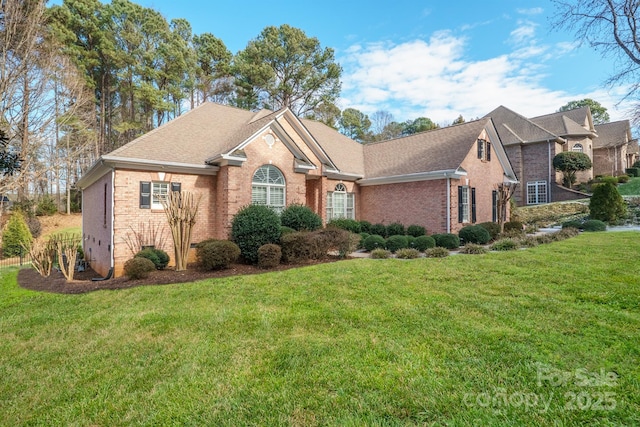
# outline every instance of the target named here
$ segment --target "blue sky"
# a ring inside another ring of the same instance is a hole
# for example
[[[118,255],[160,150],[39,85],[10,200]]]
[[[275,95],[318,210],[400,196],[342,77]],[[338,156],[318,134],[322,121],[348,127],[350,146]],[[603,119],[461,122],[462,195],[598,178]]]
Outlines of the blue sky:
[[[194,33],[211,32],[222,40],[233,53],[242,49],[268,25],[288,24],[303,29],[308,36],[318,37],[323,47],[332,47],[343,70],[343,90],[339,104],[340,108],[355,107],[368,114],[381,110],[390,111],[398,122],[425,115],[441,124],[448,124],[461,114],[468,120],[485,114],[499,105],[504,105],[526,116],[540,115],[555,111],[567,101],[591,97],[607,107],[613,119],[625,118],[629,105],[615,106],[625,92],[623,88],[605,88],[603,82],[612,73],[613,65],[587,46],[579,46],[571,33],[554,28],[552,24],[555,7],[551,1],[494,0],[484,1],[420,1],[397,0],[393,2],[347,1],[328,0],[313,2],[283,0],[276,2],[246,0],[241,2],[210,0],[138,0],[139,4],[159,10],[167,19],[186,18],[192,25]]]

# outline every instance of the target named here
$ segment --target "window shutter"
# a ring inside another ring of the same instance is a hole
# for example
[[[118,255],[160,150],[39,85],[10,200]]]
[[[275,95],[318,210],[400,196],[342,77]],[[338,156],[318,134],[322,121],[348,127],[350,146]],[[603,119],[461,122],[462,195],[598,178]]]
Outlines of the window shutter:
[[[151,209],[151,182],[140,181],[140,209]]]
[[[179,182],[171,182],[171,192],[181,192],[181,183]]]
[[[492,192],[492,220],[493,222],[497,222],[497,192],[498,191],[494,190]]]
[[[458,186],[458,222],[461,223],[463,222],[463,212],[462,195],[463,191],[462,186]]]
[[[471,188],[471,217],[472,223],[476,223],[476,188]]]
[[[487,161],[490,161],[491,159],[491,145],[488,141],[486,144],[486,152],[487,150],[486,157]]]

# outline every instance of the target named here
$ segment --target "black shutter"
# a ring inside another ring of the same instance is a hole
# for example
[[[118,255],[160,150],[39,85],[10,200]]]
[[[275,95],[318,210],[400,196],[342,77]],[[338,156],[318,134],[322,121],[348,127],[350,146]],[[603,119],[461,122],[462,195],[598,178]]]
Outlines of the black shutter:
[[[151,182],[140,181],[140,209],[151,209]]]
[[[181,192],[181,183],[177,182],[171,182],[171,192]]]
[[[491,160],[491,145],[488,141],[486,144],[486,160],[489,161]]]
[[[463,222],[463,211],[462,196],[463,190],[462,186],[458,186],[458,222],[461,223]]]
[[[497,192],[498,191],[494,190],[492,192],[492,220],[493,222],[497,222]]]
[[[476,188],[471,188],[471,217],[472,223],[476,223]]]

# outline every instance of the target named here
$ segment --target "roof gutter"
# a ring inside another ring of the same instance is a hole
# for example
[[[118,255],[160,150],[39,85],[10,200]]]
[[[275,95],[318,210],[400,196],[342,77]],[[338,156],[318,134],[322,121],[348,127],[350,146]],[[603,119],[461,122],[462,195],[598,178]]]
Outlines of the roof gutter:
[[[465,176],[467,176],[467,172],[459,169],[447,170],[415,173],[399,175],[370,178],[362,179],[358,181],[358,185],[365,186],[380,185],[421,181],[445,179],[461,179]]]

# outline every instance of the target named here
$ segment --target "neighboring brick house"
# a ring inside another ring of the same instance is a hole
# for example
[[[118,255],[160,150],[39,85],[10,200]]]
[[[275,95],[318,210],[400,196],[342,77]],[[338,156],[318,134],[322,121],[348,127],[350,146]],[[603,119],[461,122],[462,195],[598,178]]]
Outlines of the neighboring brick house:
[[[598,136],[594,141],[593,155],[594,159],[593,172],[594,176],[599,175],[606,175],[617,176],[625,173],[625,169],[631,167],[636,160],[637,150],[637,141],[633,141],[630,124],[628,120],[623,120],[595,126]]]
[[[298,118],[288,110],[252,112],[211,103],[206,103],[104,156],[83,176],[78,185],[83,191],[83,246],[93,268],[103,276],[113,267],[115,276],[121,275],[123,263],[133,255],[125,241],[144,224],[165,225],[166,221],[160,199],[170,191],[189,191],[197,194],[201,200],[193,236],[194,243],[209,238],[228,239],[232,218],[240,208],[251,203],[265,204],[278,211],[292,203],[306,204],[327,222],[333,218],[344,217],[385,223],[398,222],[425,226],[431,232],[456,232],[465,224],[495,220],[495,188],[503,182],[515,182],[515,175],[490,118],[374,144],[362,145],[320,123]],[[172,254],[169,232],[163,249]]]
[[[594,162],[593,148],[597,133],[588,107],[531,118],[527,118],[501,105],[486,116],[493,119],[499,136],[520,183],[519,191],[513,196],[518,205],[531,205],[585,197],[585,195],[562,187],[562,174],[554,170],[552,163],[556,154],[565,151],[576,151],[586,153]],[[593,178],[593,168],[576,174],[577,182],[584,182]]]

